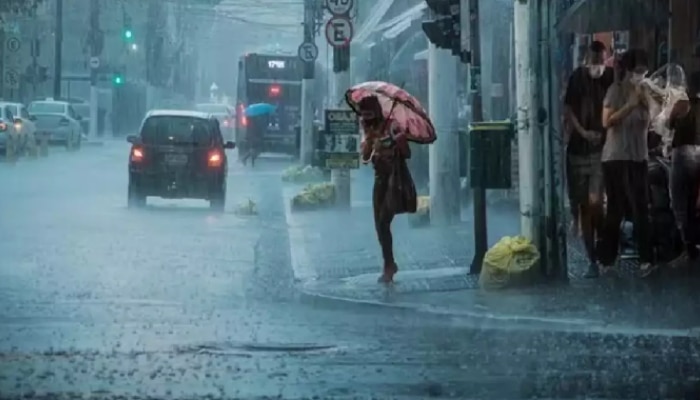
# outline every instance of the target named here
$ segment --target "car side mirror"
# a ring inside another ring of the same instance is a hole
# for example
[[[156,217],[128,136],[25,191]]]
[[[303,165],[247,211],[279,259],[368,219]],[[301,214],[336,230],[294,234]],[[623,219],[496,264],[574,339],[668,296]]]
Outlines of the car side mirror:
[[[136,135],[128,135],[126,139],[128,143],[135,144],[139,144],[141,143],[141,139]]]
[[[226,143],[225,141],[224,148],[227,149],[235,149],[236,145],[235,143],[231,141],[227,141]]]

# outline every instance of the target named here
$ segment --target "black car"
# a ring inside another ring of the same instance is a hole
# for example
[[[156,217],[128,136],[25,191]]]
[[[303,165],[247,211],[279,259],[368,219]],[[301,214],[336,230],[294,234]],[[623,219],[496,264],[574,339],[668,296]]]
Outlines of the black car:
[[[227,160],[225,150],[235,148],[235,142],[224,142],[217,119],[209,114],[200,112],[172,110],[157,110],[149,112],[143,122],[138,136],[130,136],[126,139],[132,144],[129,156],[128,206],[132,208],[145,206],[147,196],[153,196],[172,199],[189,198],[210,200],[210,208],[222,212],[225,206],[226,192]]]

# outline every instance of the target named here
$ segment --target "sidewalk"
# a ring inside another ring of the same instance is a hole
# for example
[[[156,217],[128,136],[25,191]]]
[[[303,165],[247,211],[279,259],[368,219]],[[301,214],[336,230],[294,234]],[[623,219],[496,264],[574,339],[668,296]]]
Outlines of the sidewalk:
[[[516,326],[535,326],[548,329],[568,329],[640,334],[687,335],[700,335],[700,304],[697,294],[700,280],[665,277],[651,281],[632,279],[606,278],[587,280],[581,278],[586,269],[585,258],[574,245],[569,254],[570,285],[557,287],[543,286],[517,290],[486,292],[478,288],[478,277],[467,274],[473,255],[471,210],[465,210],[461,223],[449,228],[410,228],[405,216],[398,217],[393,226],[396,257],[400,270],[392,287],[377,284],[381,261],[373,225],[370,198],[371,178],[357,174],[353,181],[353,209],[348,212],[330,211],[291,213],[288,201],[299,191],[299,186],[286,186],[284,191],[292,264],[298,287],[305,297],[314,301],[352,303],[359,305],[389,307],[461,318],[480,325],[496,325],[509,328]],[[489,246],[505,235],[517,234],[519,230],[517,210],[509,207],[489,208]]]

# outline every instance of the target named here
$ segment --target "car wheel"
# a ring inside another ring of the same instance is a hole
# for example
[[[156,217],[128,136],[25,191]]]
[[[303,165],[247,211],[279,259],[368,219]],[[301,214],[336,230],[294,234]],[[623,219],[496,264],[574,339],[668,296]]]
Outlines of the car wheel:
[[[226,200],[226,187],[224,186],[218,190],[210,199],[210,209],[217,212],[224,212],[225,208]]]
[[[136,185],[130,182],[128,186],[128,208],[143,208],[146,204],[146,196],[142,195],[138,189]]]

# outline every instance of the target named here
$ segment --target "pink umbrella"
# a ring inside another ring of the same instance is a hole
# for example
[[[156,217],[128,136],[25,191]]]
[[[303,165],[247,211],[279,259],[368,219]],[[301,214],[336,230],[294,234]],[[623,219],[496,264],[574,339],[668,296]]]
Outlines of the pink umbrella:
[[[432,144],[436,139],[436,133],[432,122],[420,102],[403,89],[390,83],[379,81],[369,81],[354,86],[346,91],[345,97],[347,104],[359,115],[358,103],[365,97],[376,96],[381,104],[385,118],[392,118],[394,128],[401,134],[405,135],[407,140],[421,144]]]

